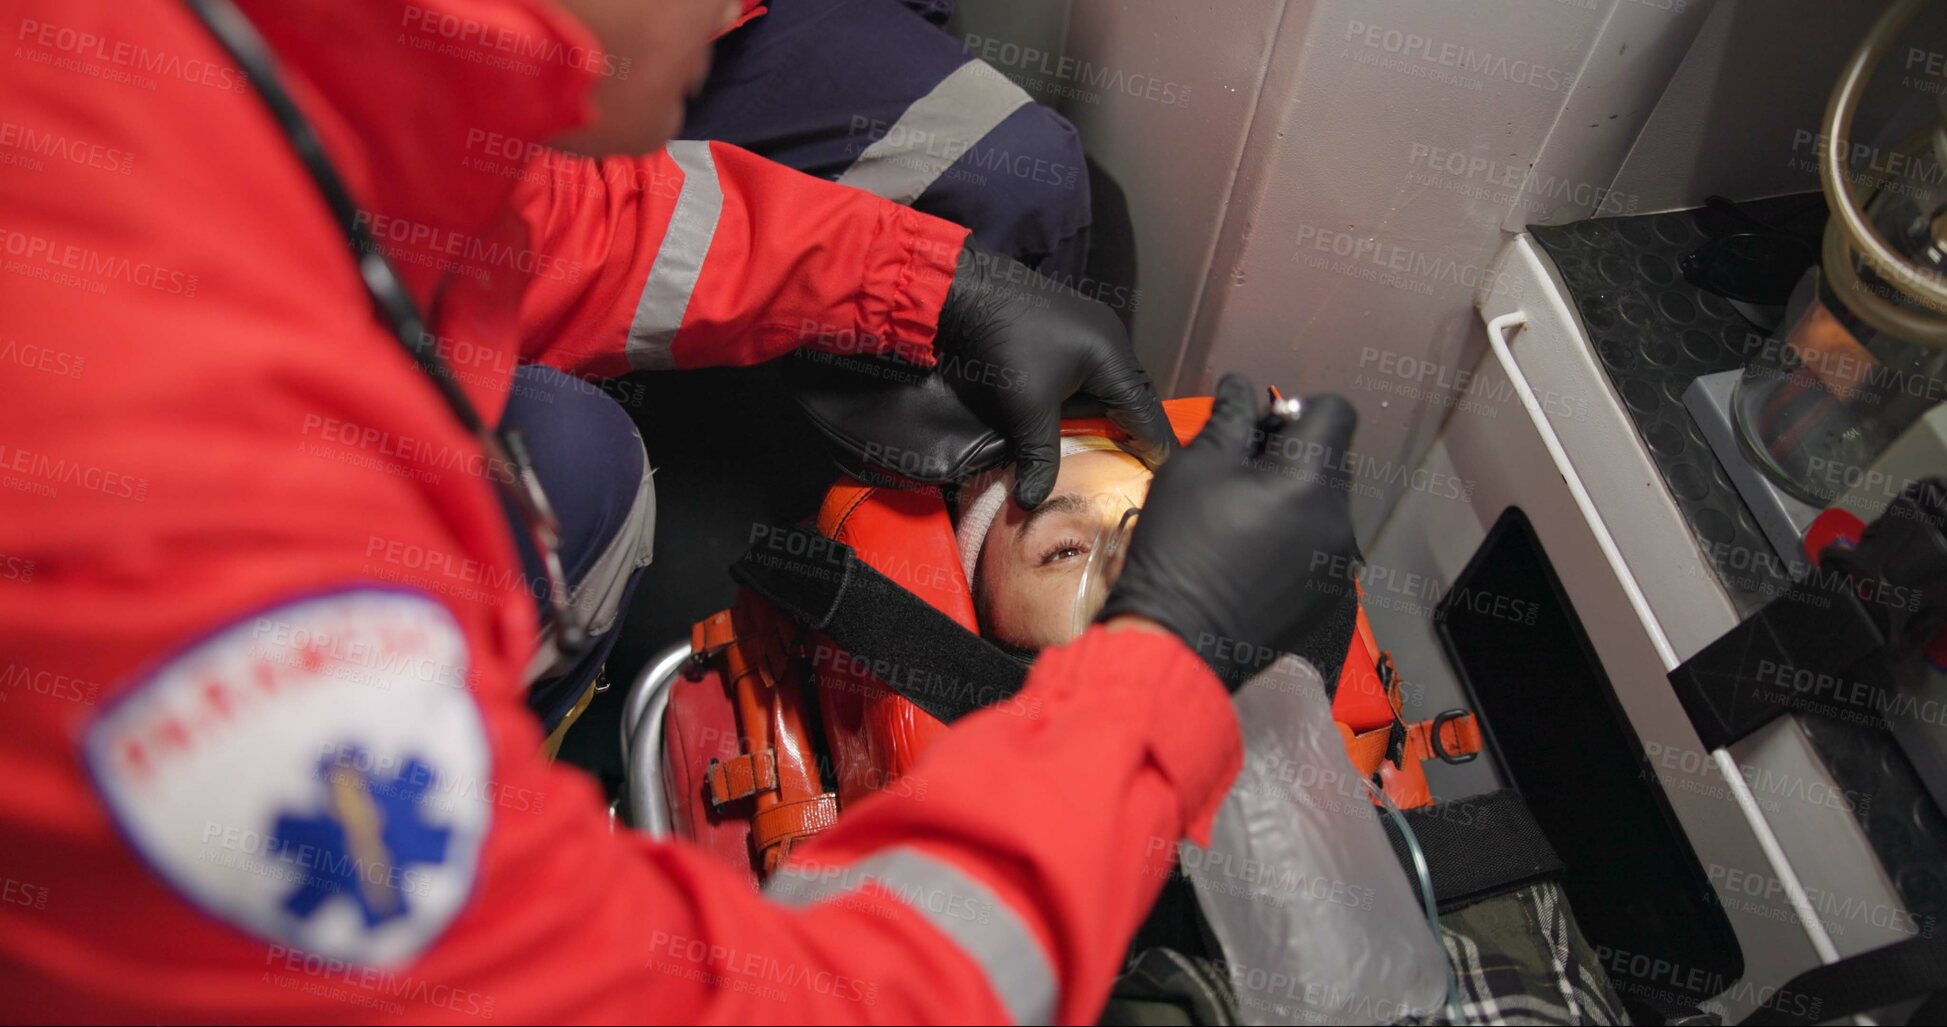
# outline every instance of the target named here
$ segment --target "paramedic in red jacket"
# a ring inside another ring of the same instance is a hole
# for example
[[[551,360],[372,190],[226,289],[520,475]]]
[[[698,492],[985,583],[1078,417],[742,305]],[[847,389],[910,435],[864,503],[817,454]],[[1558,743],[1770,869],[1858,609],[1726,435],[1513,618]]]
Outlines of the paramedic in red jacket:
[[[1325,397],[1300,421],[1259,420],[1248,384],[1226,380],[1210,428],[1161,473],[1105,625],[1042,658],[1028,685],[1035,717],[977,714],[928,756],[924,797],[862,801],[759,895],[685,848],[612,833],[591,782],[545,763],[522,695],[537,653],[537,615],[485,454],[374,314],[342,237],[251,85],[184,7],[163,1],[45,2],[11,8],[12,57],[0,77],[0,711],[0,987],[9,1020],[149,1022],[1091,1020],[1180,837],[1204,831],[1240,756],[1227,694],[1197,653],[1277,644],[1314,612],[1302,570],[1351,547],[1343,490],[1316,473],[1351,434],[1350,409]],[[584,377],[766,360],[800,343],[871,349],[919,364],[963,354],[1029,371],[1042,407],[1009,424],[1019,458],[1066,391],[1134,386],[1115,356],[1018,311],[939,324],[963,287],[993,315],[991,283],[965,282],[962,230],[862,193],[784,172],[721,144],[596,163],[528,153],[532,141],[561,138],[591,153],[658,144],[728,13],[720,1],[264,0],[243,5],[279,57],[284,78],[420,308],[457,384],[490,422],[505,414],[521,363],[543,363]],[[1143,428],[1142,402],[1124,395],[1123,418]]]

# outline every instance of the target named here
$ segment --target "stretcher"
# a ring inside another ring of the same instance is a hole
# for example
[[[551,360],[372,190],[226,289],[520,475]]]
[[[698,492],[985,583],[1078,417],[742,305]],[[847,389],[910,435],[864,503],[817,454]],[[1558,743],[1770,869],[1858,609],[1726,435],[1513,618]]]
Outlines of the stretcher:
[[[933,740],[949,727],[887,683],[898,669],[871,654],[849,652],[746,588],[731,607],[695,624],[691,637],[651,661],[627,697],[621,731],[627,777],[624,808],[631,825],[653,835],[685,838],[759,882],[797,846],[833,824],[847,806],[874,792],[910,793],[925,786],[909,774]],[[1370,777],[1400,809],[1419,809],[1433,803],[1422,764],[1433,757],[1461,763],[1479,754],[1483,736],[1472,712],[1451,709],[1429,720],[1408,723],[1402,711],[1403,678],[1358,608],[1332,692],[1332,715],[1357,772]],[[970,632],[978,632],[971,587],[961,566],[946,498],[938,487],[891,488],[843,477],[829,489],[813,522],[819,535],[850,547],[859,559]],[[1189,442],[1209,417],[1210,399],[1174,400],[1165,405],[1179,440]],[[1120,431],[1104,419],[1065,420],[1063,434],[1117,437]]]

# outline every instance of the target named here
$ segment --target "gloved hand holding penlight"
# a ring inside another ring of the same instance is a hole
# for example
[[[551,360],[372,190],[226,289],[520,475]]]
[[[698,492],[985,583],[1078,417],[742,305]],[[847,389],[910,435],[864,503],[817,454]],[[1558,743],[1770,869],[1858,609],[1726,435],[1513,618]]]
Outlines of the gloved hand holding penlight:
[[[1097,620],[1128,616],[1145,618],[1171,630],[1207,660],[1233,691],[1280,651],[1288,651],[1313,622],[1353,587],[1350,580],[1325,580],[1314,568],[1326,568],[1326,576],[1348,579],[1356,550],[1349,514],[1349,484],[1338,469],[1356,426],[1356,411],[1341,397],[1327,394],[1261,412],[1249,380],[1230,374],[1220,383],[1211,419],[1200,435],[1156,474],[1123,567]]]

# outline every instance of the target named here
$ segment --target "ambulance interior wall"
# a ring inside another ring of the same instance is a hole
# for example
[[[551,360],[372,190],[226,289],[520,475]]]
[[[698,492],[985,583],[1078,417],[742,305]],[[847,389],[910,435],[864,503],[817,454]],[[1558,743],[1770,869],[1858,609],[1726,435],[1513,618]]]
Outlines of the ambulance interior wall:
[[[1131,305],[1138,353],[1170,394],[1206,392],[1223,370],[1238,369],[1292,389],[1342,391],[1360,408],[1356,513],[1362,538],[1371,538],[1404,489],[1436,490],[1465,503],[1467,482],[1414,473],[1446,416],[1523,416],[1507,401],[1481,409],[1458,401],[1486,347],[1475,305],[1477,291],[1509,288],[1492,270],[1505,242],[1525,225],[1695,205],[1714,191],[1746,199],[1815,185],[1799,165],[1836,68],[1885,0],[1227,0],[1078,0],[1032,5],[1000,0],[961,0],[955,26],[967,47],[1075,121],[1092,155],[1125,190],[1134,220],[1136,280],[1110,294]]]
[[[1666,94],[1616,177],[1616,193],[1636,197],[1646,211],[1695,207],[1713,194],[1745,199],[1818,190],[1814,145],[1830,91],[1853,49],[1891,0],[1718,0]],[[1925,31],[1937,31],[1945,20],[1936,14],[1927,16],[1908,36],[1916,45],[1899,47],[1862,107],[1863,125],[1886,113],[1902,78],[1923,78],[1947,61],[1943,45],[1917,46]]]

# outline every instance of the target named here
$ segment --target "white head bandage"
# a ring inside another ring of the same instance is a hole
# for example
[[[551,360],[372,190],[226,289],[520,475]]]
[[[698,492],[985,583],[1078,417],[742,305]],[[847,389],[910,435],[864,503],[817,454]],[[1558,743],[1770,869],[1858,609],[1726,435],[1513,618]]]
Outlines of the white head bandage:
[[[1013,469],[1010,465],[991,469],[967,481],[959,490],[954,519],[957,546],[967,580],[971,585],[985,540],[994,521],[999,515],[1011,492],[1014,480]],[[1064,458],[1091,450],[1126,450],[1116,442],[1102,436],[1067,436],[1060,439],[1060,456]]]

